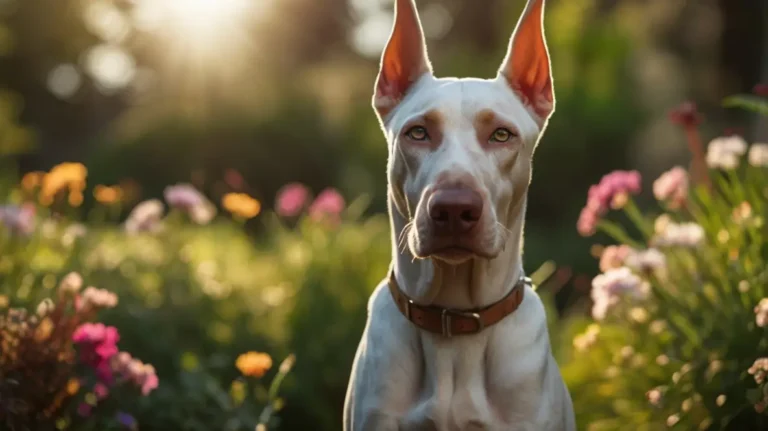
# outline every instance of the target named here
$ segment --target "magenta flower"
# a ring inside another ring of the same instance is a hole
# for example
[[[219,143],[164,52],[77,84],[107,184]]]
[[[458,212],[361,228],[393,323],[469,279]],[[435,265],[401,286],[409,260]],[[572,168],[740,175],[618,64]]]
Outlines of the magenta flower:
[[[113,375],[112,376],[111,358],[118,353],[117,344],[119,340],[119,334],[117,328],[99,323],[85,323],[77,327],[73,335],[73,341],[80,346],[81,362],[93,368],[99,378],[104,382],[111,383]]]
[[[25,204],[21,206],[0,206],[0,224],[6,227],[11,232],[15,234],[30,235],[34,229],[34,218],[36,210],[33,204]]]
[[[83,402],[78,405],[77,412],[79,416],[84,417],[89,417],[92,411],[92,406],[88,404]]]
[[[345,200],[338,191],[332,188],[327,188],[321,192],[310,206],[309,211],[310,217],[315,220],[319,220],[327,217],[332,220],[338,220],[346,205]]]
[[[583,209],[577,223],[577,229],[582,236],[589,236],[594,234],[596,226],[602,216],[612,208],[617,209],[623,207],[627,200],[630,194],[636,194],[640,192],[641,188],[641,178],[639,172],[635,171],[614,171],[604,176],[598,184],[591,186],[588,192],[587,204]]]
[[[284,186],[278,193],[276,203],[276,212],[283,217],[293,217],[299,215],[306,204],[309,197],[309,190],[303,185],[299,183],[291,183]]]
[[[662,174],[653,184],[653,193],[657,200],[668,202],[669,208],[676,209],[682,207],[686,202],[689,186],[688,172],[681,167],[677,166]]]

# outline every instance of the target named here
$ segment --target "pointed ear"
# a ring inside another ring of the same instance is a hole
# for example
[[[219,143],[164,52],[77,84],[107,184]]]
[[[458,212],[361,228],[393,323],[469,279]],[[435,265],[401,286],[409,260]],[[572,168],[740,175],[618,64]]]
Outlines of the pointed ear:
[[[543,21],[545,0],[529,0],[512,37],[506,57],[500,69],[499,73],[521,99],[543,122],[549,117],[554,110],[554,95],[549,54],[544,33]]]
[[[395,20],[391,35],[382,56],[378,78],[376,83],[373,101],[374,108],[382,119],[401,101],[412,84],[418,80],[425,73],[431,73],[431,67],[427,55],[424,37],[414,0],[396,0],[395,9]]]

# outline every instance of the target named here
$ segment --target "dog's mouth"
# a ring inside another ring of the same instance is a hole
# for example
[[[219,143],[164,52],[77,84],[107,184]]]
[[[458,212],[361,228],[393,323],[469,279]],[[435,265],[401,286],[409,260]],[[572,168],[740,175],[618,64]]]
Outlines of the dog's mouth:
[[[463,244],[449,244],[423,249],[420,257],[425,258],[432,258],[440,260],[450,264],[457,264],[465,262],[473,258],[481,258],[490,259],[494,257],[487,251],[479,248]]]

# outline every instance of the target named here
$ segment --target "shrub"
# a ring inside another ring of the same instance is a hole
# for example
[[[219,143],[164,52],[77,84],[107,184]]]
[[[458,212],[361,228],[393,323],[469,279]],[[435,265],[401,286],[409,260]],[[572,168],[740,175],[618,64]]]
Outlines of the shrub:
[[[661,210],[642,212],[632,199],[640,190],[641,180],[639,172],[615,171],[589,190],[588,200],[577,225],[580,234],[589,236],[602,231],[618,243],[599,248],[601,274],[592,281],[592,319],[580,321],[571,328],[574,335],[563,373],[572,391],[581,425],[588,430],[649,429],[760,429],[767,424],[764,413],[768,404],[768,386],[765,380],[768,361],[768,304],[768,233],[765,222],[768,211],[768,144],[748,144],[738,135],[713,138],[705,152],[696,128],[701,120],[692,103],[673,112],[672,119],[684,128],[693,157],[691,168],[674,167],[653,182],[653,191]],[[757,107],[766,114],[766,102],[757,98],[732,98],[728,103]],[[625,215],[632,229],[608,218],[618,211]]]

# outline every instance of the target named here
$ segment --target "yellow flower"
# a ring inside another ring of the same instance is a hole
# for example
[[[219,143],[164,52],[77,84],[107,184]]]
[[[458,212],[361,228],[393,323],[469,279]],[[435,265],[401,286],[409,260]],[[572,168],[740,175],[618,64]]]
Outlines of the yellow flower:
[[[242,374],[246,376],[261,377],[272,367],[272,359],[268,354],[251,351],[251,352],[246,353],[239,356],[236,361],[236,366]]]
[[[253,218],[259,214],[261,210],[261,205],[259,201],[243,193],[227,193],[222,199],[222,206],[228,211],[234,215],[247,219]]]
[[[26,174],[22,177],[21,183],[23,190],[27,191],[31,191],[38,187],[42,184],[44,176],[46,175],[45,172],[38,171],[34,171]]]
[[[93,193],[96,200],[100,203],[107,205],[113,204],[118,202],[122,200],[123,196],[123,190],[118,186],[111,186],[97,185],[94,189]]]

